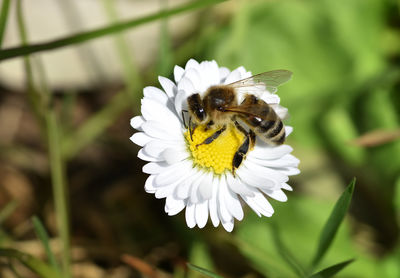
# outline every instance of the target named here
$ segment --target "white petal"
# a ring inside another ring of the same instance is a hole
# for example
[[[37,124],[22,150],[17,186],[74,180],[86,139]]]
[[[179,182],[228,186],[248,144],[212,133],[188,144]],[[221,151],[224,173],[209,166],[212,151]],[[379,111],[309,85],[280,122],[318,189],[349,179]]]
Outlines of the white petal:
[[[227,232],[232,232],[232,231],[234,227],[234,221],[232,218],[230,221],[226,222],[222,222],[222,224],[224,228]]]
[[[141,126],[145,121],[143,117],[141,116],[136,116],[131,119],[130,123],[132,127],[138,130],[141,130]]]
[[[173,111],[167,108],[167,106],[156,101],[151,99],[142,99],[142,104],[141,111],[144,118],[148,121],[156,121],[162,123],[167,126],[171,129],[180,129],[182,125],[180,120]]]
[[[189,177],[181,181],[179,185],[176,188],[175,192],[176,196],[180,199],[186,199],[190,197],[190,194],[194,183],[201,179],[202,179],[203,172],[193,170],[193,173],[190,174]]]
[[[219,70],[217,62],[213,60],[211,61],[203,61],[200,65],[201,70],[200,72],[203,85],[207,88],[213,85],[221,84],[220,83]]]
[[[176,65],[174,68],[174,78],[176,83],[178,83],[181,79],[183,75],[185,70],[181,67]]]
[[[224,83],[225,80],[228,75],[229,75],[230,71],[228,68],[224,67],[220,67],[219,69],[220,83]]]
[[[209,208],[210,216],[213,226],[216,227],[219,225],[220,221],[218,213],[218,200],[217,202],[218,194],[218,186],[214,186],[212,189],[212,197],[209,201]]]
[[[154,137],[154,138],[174,140],[182,140],[183,134],[179,131],[181,130],[176,130],[176,127],[172,126],[174,125],[169,126],[160,122],[154,121],[146,121],[142,126],[144,132],[145,132],[150,136]]]
[[[240,221],[241,220],[242,220],[244,215],[243,210],[237,195],[231,191],[230,190],[226,190],[228,191],[228,194],[225,195],[225,200],[226,206],[233,217],[234,217]]]
[[[290,191],[293,191],[293,189],[290,185],[286,183],[283,183],[281,184],[283,189]]]
[[[276,94],[269,93],[264,92],[263,94],[259,96],[259,97],[273,107],[275,111],[276,106],[280,103],[280,99],[278,95]]]
[[[177,181],[179,181],[193,174],[194,174],[194,170],[192,168],[192,162],[190,161],[185,160],[172,165],[168,166],[165,170],[158,175],[156,177],[156,183],[162,185],[166,185],[171,184]]]
[[[262,191],[270,197],[281,202],[285,202],[287,201],[287,197],[283,191],[281,190],[270,190],[262,189]]]
[[[142,169],[143,172],[147,174],[158,174],[164,171],[166,171],[164,170],[170,166],[167,163],[163,162],[151,162],[146,164],[145,164]]]
[[[185,70],[192,69],[190,68],[198,69],[199,67],[199,63],[194,59],[189,59],[186,64],[185,66]]]
[[[189,78],[183,77],[178,84],[177,89],[178,91],[174,101],[175,109],[178,115],[181,115],[182,110],[187,110],[187,98],[191,95],[197,92],[192,82]]]
[[[200,194],[199,196],[198,191],[201,181],[202,183],[202,179],[198,179],[193,182],[190,192],[190,202],[194,203],[195,204],[200,203]]]
[[[155,177],[154,175],[150,175],[147,179],[145,183],[145,191],[148,193],[155,193],[156,191],[156,189],[154,185],[154,181]]]
[[[189,156],[189,154],[184,147],[180,148],[176,147],[177,148],[168,148],[164,150],[161,154],[161,157],[165,159],[165,161],[169,164],[173,164],[179,162],[188,158]]]
[[[208,219],[208,200],[204,200],[203,202],[199,203],[196,204],[195,209],[195,216],[197,224],[199,228],[203,228],[206,224]]]
[[[285,155],[290,153],[293,149],[288,145],[272,146],[274,147],[268,146],[263,146],[257,145],[261,140],[258,140],[257,143],[254,149],[247,155],[249,156],[253,156],[257,158],[264,159],[277,159]]]
[[[197,92],[195,86],[191,80],[185,76],[184,76],[178,84],[177,88],[178,90],[179,91],[184,90],[188,96]]]
[[[288,180],[288,178],[286,174],[279,168],[275,169],[275,168],[264,167],[249,160],[248,160],[244,162],[244,165],[250,169],[254,174],[259,176],[260,177],[267,179],[275,183],[280,183],[289,181]],[[264,186],[264,188],[268,188],[268,186]]]
[[[190,80],[192,85],[193,85],[194,90],[192,91],[195,92],[200,93],[206,90],[206,89],[203,85],[199,72],[196,69],[192,68],[188,70],[186,70],[184,77]],[[183,89],[185,88],[179,87]]]
[[[143,148],[139,150],[137,157],[145,161],[149,161],[153,162],[160,161],[160,158],[151,156],[147,154]]]
[[[148,155],[159,158],[159,160],[160,160],[164,159],[161,157],[162,152],[166,149],[178,145],[176,144],[180,144],[180,141],[164,141],[160,139],[155,139],[147,143],[143,148],[145,153]]]
[[[195,205],[189,202],[188,203],[186,206],[185,214],[186,222],[188,227],[191,228],[195,227],[196,223],[195,214]]]
[[[262,193],[256,193],[254,198],[252,200],[257,206],[261,214],[268,217],[272,216],[274,212],[274,210],[270,203],[269,202]]]
[[[240,70],[238,69],[236,69],[230,73],[227,77],[224,83],[225,84],[230,84],[236,81],[238,81],[242,79],[241,76]]]
[[[144,133],[145,132],[138,132],[134,134],[130,137],[130,139],[131,141],[136,144],[143,147],[146,144],[150,142],[150,141],[154,139],[152,138]]]
[[[176,112],[178,115],[182,115],[182,110],[188,110],[187,99],[189,95],[183,90],[179,90],[175,98],[174,104]],[[182,121],[183,123],[183,118]]]
[[[201,200],[207,200],[211,198],[214,185],[213,180],[213,175],[210,173],[205,173],[204,177],[203,178],[200,183],[200,185],[198,189]]]
[[[288,154],[278,159],[273,160],[269,160],[261,159],[249,156],[247,159],[252,162],[257,164],[269,167],[276,167],[274,168],[281,167],[297,167],[300,161],[295,157],[292,155]]]
[[[143,89],[144,98],[149,99],[151,99],[162,104],[166,104],[168,100],[168,98],[165,92],[157,88],[152,86],[148,86]]]
[[[176,187],[176,184],[174,183],[167,186],[157,187],[155,194],[155,197],[158,199],[167,198],[165,197],[169,196],[173,195],[173,193]]]
[[[249,189],[247,185],[241,181],[239,177],[234,178],[231,174],[227,175],[227,184],[229,189],[237,194],[242,195],[254,196],[254,192],[253,191]]]
[[[218,195],[218,212],[222,223],[223,222],[230,222],[232,219],[233,218],[231,214],[228,210],[226,206],[225,199],[225,195],[228,194],[229,194],[228,191],[226,183],[225,177],[221,176],[219,180],[220,181]]]
[[[289,126],[285,126],[285,131],[286,137],[292,133],[293,129],[293,127]]]
[[[264,196],[263,194],[259,192],[255,192],[255,193],[254,197],[252,197],[244,196],[243,199],[253,210],[259,216],[263,215],[269,217],[273,215],[274,211],[272,207],[268,201]]]
[[[286,167],[284,168],[278,168],[277,171],[278,169],[281,173],[285,173],[284,174],[289,176],[296,175],[300,173],[300,170],[298,168],[290,167]]]
[[[175,83],[174,83],[169,79],[162,76],[159,76],[158,78],[159,82],[167,95],[169,98],[173,98],[175,96],[176,92],[176,87]]]
[[[246,69],[242,66],[238,67],[237,69],[240,73],[241,76],[240,79],[244,79],[252,76],[252,73],[250,71],[246,71]]]
[[[237,176],[243,181],[247,184],[251,185],[252,187],[259,188],[257,187],[266,188],[277,188],[279,185],[278,181],[264,175],[264,176],[259,173],[253,169],[245,167],[245,165],[242,165],[236,172]],[[250,161],[246,161],[245,160],[246,164],[250,165]]]
[[[165,211],[168,215],[172,216],[177,214],[184,209],[186,204],[184,200],[177,199],[172,195],[170,195],[166,197]]]

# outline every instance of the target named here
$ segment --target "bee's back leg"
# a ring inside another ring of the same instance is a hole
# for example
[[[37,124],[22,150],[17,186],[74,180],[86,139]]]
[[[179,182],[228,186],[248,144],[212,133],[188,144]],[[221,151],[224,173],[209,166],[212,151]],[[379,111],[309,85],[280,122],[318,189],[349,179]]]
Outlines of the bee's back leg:
[[[241,164],[247,153],[249,149],[250,143],[250,135],[248,134],[245,138],[244,142],[242,144],[238,149],[234,155],[232,162],[232,173],[235,177],[235,171]]]
[[[232,162],[232,173],[235,177],[235,171],[241,164],[243,160],[247,154],[249,150],[253,148],[255,144],[255,133],[251,130],[250,129],[248,133],[237,121],[235,121],[235,125],[238,129],[240,131],[245,134],[245,139],[241,146],[238,149],[234,155]]]
[[[253,148],[255,145],[256,136],[254,132],[250,129],[249,131],[246,131],[235,119],[234,123],[237,129],[242,132],[245,136],[250,136],[249,149],[253,149]]]

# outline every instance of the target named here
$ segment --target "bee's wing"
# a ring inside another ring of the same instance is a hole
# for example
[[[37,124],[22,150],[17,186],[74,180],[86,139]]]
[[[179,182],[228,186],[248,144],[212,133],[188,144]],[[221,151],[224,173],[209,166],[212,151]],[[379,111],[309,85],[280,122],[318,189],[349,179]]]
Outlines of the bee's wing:
[[[277,87],[290,80],[292,76],[292,72],[287,70],[274,70],[272,71],[266,72],[255,75],[245,79],[234,82],[228,85],[235,88],[245,90],[249,92],[256,91],[267,90],[271,93],[275,93],[277,91]]]
[[[242,106],[235,106],[229,107],[224,109],[224,111],[231,112],[233,112],[241,114],[253,116],[257,116],[256,114],[249,110],[248,106],[240,105]]]
[[[242,104],[238,106],[236,106],[228,107],[223,110],[229,112],[234,112],[236,113],[245,115],[250,116],[260,117],[260,115],[265,114],[265,108],[263,105],[257,104]],[[270,113],[268,113],[268,117],[273,115]]]

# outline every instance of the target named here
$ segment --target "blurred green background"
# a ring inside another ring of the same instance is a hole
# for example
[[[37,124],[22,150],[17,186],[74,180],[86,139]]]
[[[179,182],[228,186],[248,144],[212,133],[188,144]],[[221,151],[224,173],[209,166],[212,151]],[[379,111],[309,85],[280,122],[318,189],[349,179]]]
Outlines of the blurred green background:
[[[60,1],[56,16],[43,16],[45,1],[35,10],[26,7],[28,1],[1,0],[0,24],[0,247],[15,249],[35,256],[28,262],[14,254],[0,252],[0,277],[52,277],[52,271],[59,269],[62,277],[206,277],[186,267],[186,262],[208,269],[224,277],[306,277],[302,269],[309,265],[317,248],[319,234],[341,193],[354,176],[358,179],[349,211],[326,255],[317,270],[351,259],[356,259],[339,273],[337,277],[400,277],[399,223],[400,219],[400,6],[396,0],[337,0],[205,1],[164,1],[104,0],[85,5],[76,0]],[[243,222],[236,222],[234,232],[228,235],[222,228],[188,229],[182,213],[172,218],[164,214],[164,201],[145,193],[143,188],[146,177],[140,170],[144,163],[136,158],[138,148],[128,140],[134,131],[129,125],[130,117],[139,114],[143,86],[157,85],[157,75],[172,78],[174,64],[183,66],[189,58],[217,61],[219,65],[233,69],[241,65],[254,73],[277,69],[293,70],[293,79],[279,89],[281,104],[289,109],[290,117],[287,123],[295,128],[288,140],[300,162],[301,174],[289,179],[294,191],[289,193],[287,203],[271,202],[276,211],[272,218],[259,218],[247,207]],[[56,24],[51,21],[59,15],[63,17],[66,29],[58,33]],[[64,51],[76,51],[76,65],[67,56],[56,56]],[[91,13],[101,15],[102,20],[90,20]],[[288,253],[282,254],[280,240]],[[48,235],[40,235],[41,225]],[[41,221],[32,221],[33,214]]]

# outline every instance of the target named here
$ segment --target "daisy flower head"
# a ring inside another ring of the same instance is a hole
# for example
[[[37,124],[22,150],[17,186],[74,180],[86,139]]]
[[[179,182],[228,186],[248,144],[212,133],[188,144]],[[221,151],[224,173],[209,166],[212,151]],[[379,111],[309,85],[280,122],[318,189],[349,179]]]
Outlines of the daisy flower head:
[[[219,67],[215,61],[204,61],[199,63],[191,58],[184,67],[174,66],[174,82],[160,75],[159,80],[162,90],[155,87],[147,87],[143,89],[144,96],[141,101],[141,115],[131,119],[131,126],[139,131],[130,138],[134,143],[142,147],[137,154],[139,158],[149,162],[143,168],[143,172],[150,174],[145,183],[146,192],[155,194],[155,198],[166,198],[165,211],[168,215],[175,215],[184,210],[187,225],[191,228],[197,226],[203,228],[210,217],[212,224],[216,227],[221,223],[225,230],[232,231],[234,226],[234,219],[242,220],[244,215],[242,206],[245,202],[257,215],[271,217],[274,211],[267,197],[283,202],[288,199],[283,190],[293,190],[288,184],[288,177],[299,173],[298,166],[299,160],[290,154],[293,149],[287,144],[273,144],[262,138],[266,134],[282,142],[292,131],[292,127],[282,125],[280,119],[285,119],[288,114],[287,109],[279,105],[280,99],[275,93],[276,87],[290,79],[289,71],[275,71],[276,76],[269,74],[267,78],[257,75],[251,78],[252,74],[243,67],[231,71],[224,67]],[[237,84],[228,110],[220,108],[211,111],[206,102],[205,97],[215,86]],[[264,131],[261,127],[255,128],[256,123],[260,124],[261,117],[251,117],[242,106],[250,100],[274,110],[277,120],[264,121]],[[220,121],[217,117],[225,118]]]

